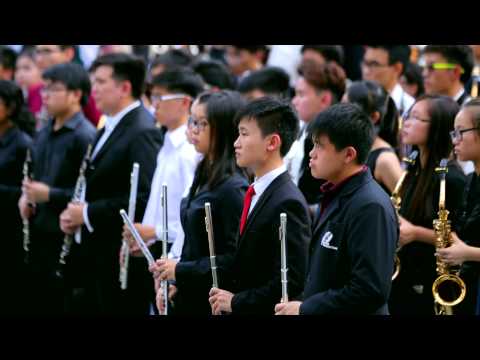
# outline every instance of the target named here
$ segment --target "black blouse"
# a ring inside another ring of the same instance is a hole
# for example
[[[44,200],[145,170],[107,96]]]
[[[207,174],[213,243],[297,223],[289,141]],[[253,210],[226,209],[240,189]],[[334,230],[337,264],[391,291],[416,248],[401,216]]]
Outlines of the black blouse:
[[[178,291],[174,301],[176,314],[212,314],[208,300],[208,293],[212,285],[212,279],[210,265],[208,239],[205,223],[205,213],[204,206],[207,201],[211,203],[215,253],[217,257],[226,256],[235,252],[241,214],[243,207],[243,201],[248,184],[247,179],[238,173],[226,179],[212,190],[203,187],[192,197],[187,197],[182,200],[181,207],[181,221],[185,236],[180,262],[176,265],[176,283]],[[220,277],[219,281],[220,287],[222,282]]]

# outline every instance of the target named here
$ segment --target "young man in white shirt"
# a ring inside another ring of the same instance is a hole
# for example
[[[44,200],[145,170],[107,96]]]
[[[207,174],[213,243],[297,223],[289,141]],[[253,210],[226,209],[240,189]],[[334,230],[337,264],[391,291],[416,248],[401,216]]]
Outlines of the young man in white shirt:
[[[161,193],[163,184],[167,184],[168,247],[169,251],[168,258],[179,260],[183,246],[184,234],[180,220],[180,202],[191,185],[199,158],[198,154],[192,144],[188,142],[186,131],[192,101],[203,89],[202,79],[190,69],[171,69],[157,75],[152,82],[152,102],[155,109],[155,117],[158,124],[166,131],[163,145],[158,154],[152,185],[144,217],[141,223],[134,224],[143,240],[150,246],[162,239],[162,216]],[[124,236],[130,240],[132,256],[139,258],[132,261],[140,263],[142,277],[138,279],[142,285],[142,289],[133,289],[134,296],[139,300],[139,309],[155,299],[154,285],[142,254],[132,237],[127,227],[124,225]],[[158,258],[161,254],[161,246],[159,241],[152,250]],[[144,296],[139,295],[143,292]]]

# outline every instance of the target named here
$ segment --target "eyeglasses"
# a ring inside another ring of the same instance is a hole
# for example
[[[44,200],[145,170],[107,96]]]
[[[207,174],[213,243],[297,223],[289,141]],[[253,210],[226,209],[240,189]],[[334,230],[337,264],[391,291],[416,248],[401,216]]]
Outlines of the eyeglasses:
[[[426,123],[430,123],[432,121],[429,119],[422,119],[417,117],[417,116],[410,114],[407,113],[403,118],[403,120],[404,122],[408,120],[413,120],[422,122]]]
[[[60,49],[42,48],[38,49],[35,49],[34,51],[36,55],[49,55],[55,52],[59,52],[60,50]]]
[[[173,100],[186,98],[190,99],[190,97],[184,94],[179,94],[178,92],[178,94],[158,95],[151,95],[151,99],[152,103],[155,102],[159,102]]]
[[[473,127],[475,128],[461,129],[456,129],[450,132],[450,136],[452,141],[459,140],[457,141],[462,141],[463,139],[463,133],[479,129],[479,127]]]
[[[429,64],[424,64],[423,69],[429,71],[427,72],[431,72],[435,70],[453,70],[458,67],[460,68],[462,75],[465,71],[459,64],[449,63],[433,63]]]
[[[40,93],[43,94],[48,94],[53,92],[58,93],[56,92],[67,91],[67,89],[66,88],[61,86],[50,85],[48,86],[44,86],[44,87],[40,89]]]
[[[363,67],[372,68],[380,68],[389,66],[389,64],[381,64],[378,62],[374,60],[373,61],[363,60],[361,63],[361,64]]]
[[[197,119],[192,116],[190,116],[188,120],[188,125],[192,130],[203,131],[204,131],[207,126],[209,125],[208,121],[204,120],[201,120],[201,121]]]

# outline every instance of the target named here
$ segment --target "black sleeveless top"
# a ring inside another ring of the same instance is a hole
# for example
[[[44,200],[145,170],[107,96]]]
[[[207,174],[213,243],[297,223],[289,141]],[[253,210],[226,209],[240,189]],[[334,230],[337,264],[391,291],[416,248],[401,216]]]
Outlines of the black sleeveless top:
[[[387,152],[391,152],[395,153],[395,149],[388,147],[382,147],[384,148],[379,148],[371,151],[368,156],[366,163],[366,165],[370,168],[372,175],[379,184],[385,191],[386,193],[390,195],[391,193],[389,189],[385,186],[385,184],[379,182],[375,177],[375,173],[376,165],[378,158],[382,153]]]

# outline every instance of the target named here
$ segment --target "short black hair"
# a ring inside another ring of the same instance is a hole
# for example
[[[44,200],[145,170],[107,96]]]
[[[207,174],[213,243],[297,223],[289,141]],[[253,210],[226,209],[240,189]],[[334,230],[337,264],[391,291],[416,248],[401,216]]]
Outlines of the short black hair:
[[[307,50],[312,50],[318,53],[324,57],[326,61],[335,61],[340,65],[344,65],[344,52],[342,46],[338,45],[303,45],[301,49],[302,54]]]
[[[140,57],[129,54],[121,53],[111,53],[96,58],[90,68],[91,73],[101,66],[110,66],[113,70],[112,77],[118,81],[129,81],[131,84],[133,98],[137,99],[141,96],[143,91],[146,73],[146,68],[144,60]]]
[[[409,45],[367,45],[367,47],[374,48],[379,48],[385,50],[388,54],[389,60],[389,66],[399,62],[403,65],[402,74],[405,70],[410,60],[411,49],[410,49]]]
[[[264,68],[253,72],[241,80],[238,86],[238,91],[243,94],[256,90],[260,90],[268,95],[280,98],[287,98],[290,88],[289,84],[290,78],[288,74],[281,68],[277,67],[266,67]]]
[[[28,109],[26,105],[22,90],[15,82],[6,80],[0,80],[0,97],[9,113],[9,119],[23,131],[33,137],[35,133],[35,119],[32,113]]]
[[[17,56],[16,52],[12,49],[11,48],[2,46],[0,49],[0,63],[4,69],[15,70],[15,67]]]
[[[339,103],[332,106],[321,112],[310,125],[310,130],[314,142],[322,135],[328,136],[329,140],[335,147],[338,152],[349,146],[353,147],[357,152],[357,164],[364,164],[367,158],[374,140],[374,129],[371,121],[367,114],[357,104],[345,103]]]
[[[411,85],[416,84],[417,86],[417,92],[415,98],[416,98],[424,94],[425,90],[424,86],[424,82],[422,74],[422,69],[420,65],[412,63],[409,63],[406,68],[403,75],[404,76],[407,83],[407,84]]]
[[[235,87],[235,80],[234,78],[225,65],[217,61],[211,60],[201,60],[193,65],[193,70],[202,77],[205,83],[211,86],[215,86],[222,90],[224,89],[233,90]]]
[[[255,120],[264,137],[275,133],[280,136],[281,140],[280,153],[283,158],[287,154],[291,146],[296,138],[299,131],[299,119],[291,105],[286,101],[267,96],[254,100],[248,104],[245,108],[238,112],[236,119],[237,125],[242,119]]]
[[[447,61],[452,63],[459,64],[463,69],[465,73],[461,74],[460,81],[465,85],[470,79],[474,64],[474,58],[473,51],[470,46],[466,45],[427,45],[423,51],[424,54],[429,53],[437,53],[444,57]]]
[[[196,98],[198,94],[202,92],[204,88],[204,84],[202,78],[191,69],[189,68],[174,68],[165,71],[153,78],[151,85],[152,88],[156,86],[164,88],[169,91],[174,92],[178,92],[189,95],[193,98]]]
[[[88,103],[88,99],[90,95],[91,86],[89,76],[86,70],[80,65],[76,63],[62,63],[50,67],[44,71],[42,75],[43,79],[52,81],[53,82],[59,82],[65,85],[68,90],[81,90],[82,94],[80,101],[80,105],[83,107]]]
[[[155,67],[161,65],[165,66],[165,70],[173,67],[182,66],[188,67],[192,65],[193,60],[193,56],[186,51],[181,49],[171,49],[164,53],[156,55],[151,62],[150,69]]]

